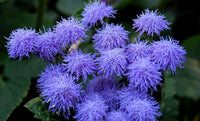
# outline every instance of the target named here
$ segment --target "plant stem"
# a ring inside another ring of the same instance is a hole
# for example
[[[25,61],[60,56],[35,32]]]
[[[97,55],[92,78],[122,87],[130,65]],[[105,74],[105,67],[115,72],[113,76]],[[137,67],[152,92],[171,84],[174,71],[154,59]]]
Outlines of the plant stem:
[[[36,28],[37,33],[42,26],[44,15],[46,9],[47,1],[49,0],[37,0],[37,13]]]

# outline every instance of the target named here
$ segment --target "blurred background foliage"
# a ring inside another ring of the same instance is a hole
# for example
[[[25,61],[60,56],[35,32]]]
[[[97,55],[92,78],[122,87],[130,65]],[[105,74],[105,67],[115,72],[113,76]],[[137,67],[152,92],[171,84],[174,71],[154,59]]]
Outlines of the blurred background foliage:
[[[64,120],[63,117],[59,117],[48,112],[46,105],[42,105],[42,100],[38,97],[39,94],[36,88],[36,81],[42,69],[45,67],[46,63],[38,58],[31,56],[30,59],[24,58],[20,61],[9,59],[6,48],[5,49],[6,41],[5,37],[9,37],[9,35],[14,29],[26,27],[29,28],[33,28],[37,30],[45,28],[53,27],[57,21],[61,20],[61,17],[66,18],[69,16],[81,17],[80,15],[82,8],[87,0],[0,0],[0,121],[29,120],[27,121],[35,120]],[[153,10],[158,9],[172,23],[170,26],[172,31],[166,31],[161,34],[164,35],[169,35],[180,41],[180,43],[187,51],[187,61],[184,65],[184,69],[179,69],[176,75],[173,76],[168,73],[165,74],[165,82],[161,91],[162,97],[157,99],[161,102],[161,111],[163,115],[158,120],[167,121],[171,121],[175,120],[184,121],[200,121],[200,41],[200,8],[197,0],[117,0],[102,0],[114,6],[114,9],[118,10],[116,18],[109,21],[118,24],[122,24],[125,28],[127,30],[131,31],[130,36],[131,41],[137,34],[132,29],[132,19],[135,18],[146,8]],[[88,41],[80,45],[81,48],[86,48],[82,51],[87,52],[92,51],[92,44]],[[90,31],[87,35],[91,35]]]

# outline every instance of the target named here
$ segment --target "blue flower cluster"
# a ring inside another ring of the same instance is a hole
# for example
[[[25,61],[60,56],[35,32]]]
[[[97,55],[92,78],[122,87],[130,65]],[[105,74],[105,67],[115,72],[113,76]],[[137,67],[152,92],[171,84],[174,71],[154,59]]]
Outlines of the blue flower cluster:
[[[80,21],[75,18],[63,19],[54,26],[52,30],[50,29],[43,32],[36,33],[35,30],[25,28],[14,30],[8,39],[7,46],[10,58],[15,58],[19,57],[20,60],[31,53],[50,63],[40,75],[37,86],[45,103],[49,103],[49,111],[60,114],[62,112],[65,118],[69,119],[71,108],[76,112],[73,117],[79,121],[152,121],[157,120],[157,117],[161,116],[159,102],[153,98],[152,93],[158,91],[157,87],[162,85],[162,77],[164,70],[169,71],[175,74],[177,67],[182,68],[181,64],[185,62],[185,57],[186,51],[180,46],[178,41],[169,36],[165,37],[160,37],[159,41],[140,40],[141,35],[146,33],[150,37],[155,35],[159,36],[161,31],[168,29],[170,24],[165,18],[165,16],[158,13],[158,10],[152,11],[147,9],[133,21],[133,29],[137,29],[136,32],[139,32],[137,40],[132,43],[129,40],[129,32],[124,29],[121,24],[108,23],[104,22],[104,18],[113,17],[116,12],[112,6],[108,6],[103,2],[95,1],[87,4],[82,13],[82,18]],[[95,53],[84,53],[80,50],[73,49],[73,43],[76,47],[78,42],[84,42],[84,39],[88,37],[85,32],[98,24],[102,24],[102,28],[96,29],[96,33],[91,37],[94,44]],[[58,55],[62,55],[62,60],[58,59]],[[66,51],[70,47],[70,51]]]

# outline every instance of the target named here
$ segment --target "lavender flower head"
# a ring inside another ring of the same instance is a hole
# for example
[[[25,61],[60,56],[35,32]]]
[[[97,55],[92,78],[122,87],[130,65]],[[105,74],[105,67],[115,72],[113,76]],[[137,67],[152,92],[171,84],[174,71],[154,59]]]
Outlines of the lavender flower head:
[[[114,111],[107,113],[106,117],[106,121],[127,121],[125,115],[125,113],[121,111]]]
[[[150,61],[150,58],[141,58],[136,61],[132,62],[133,63],[128,66],[128,71],[126,75],[127,75],[129,83],[129,86],[135,88],[140,88],[141,91],[146,91],[147,93],[148,89],[149,89],[157,91],[156,85],[161,85],[161,72],[159,72],[159,67],[157,65]]]
[[[86,86],[86,92],[90,93],[95,92],[103,92],[101,91],[109,89],[113,88],[117,88],[117,81],[113,78],[107,78],[103,75],[99,75],[101,76],[95,76],[94,79],[91,80]]]
[[[103,119],[106,114],[106,113],[108,107],[105,103],[103,99],[98,95],[94,93],[95,94],[91,94],[88,96],[86,96],[86,99],[81,104],[77,104],[77,108],[76,110],[77,112],[75,116],[73,117],[79,121],[103,121]]]
[[[57,34],[56,34],[49,29],[49,30],[44,33],[42,33],[42,34],[38,36],[37,41],[35,43],[35,53],[38,54],[39,57],[47,61],[55,60],[55,56],[60,53],[63,53],[62,48],[61,42],[58,40],[57,39]]]
[[[65,46],[70,45],[74,43],[78,42],[78,40],[83,42],[84,41],[83,38],[87,37],[85,33],[86,31],[83,25],[77,20],[72,17],[71,17],[67,19],[62,19],[62,21],[58,22],[56,26],[55,24],[54,30],[57,35],[58,40],[62,42],[60,43],[63,43],[63,47],[67,47]]]
[[[157,117],[161,116],[161,113],[159,111],[160,107],[158,102],[155,101],[151,98],[142,99],[136,98],[136,99],[128,103],[130,104],[126,106],[126,115],[127,113],[126,117],[128,121],[157,121]]]
[[[60,66],[51,65],[45,69],[45,72],[43,72],[38,80],[38,84],[37,86],[41,92],[41,97],[45,98],[44,99],[44,103],[50,103],[49,107],[49,111],[51,111],[54,113],[58,111],[60,116],[60,112],[63,111],[63,115],[68,119],[68,117],[70,114],[70,107],[72,107],[73,108],[75,104],[78,100],[80,97],[80,91],[81,87],[79,84],[75,84],[73,78],[66,75],[62,72]]]
[[[116,79],[112,78],[105,78],[107,77],[100,75],[102,76],[96,77],[92,80],[91,80],[89,84],[86,85],[86,92],[89,93],[93,93],[93,92],[97,93],[102,97],[104,98],[105,102],[109,107],[111,109],[117,109],[115,108],[119,105],[116,104],[118,100],[117,99],[117,93],[116,93],[118,88],[117,81]]]
[[[128,35],[129,32],[124,30],[124,28],[120,25],[108,24],[106,23],[105,27],[99,30],[97,30],[97,35],[96,33],[93,37],[94,40],[92,41],[96,42],[94,46],[96,48],[94,49],[101,50],[105,50],[117,48],[123,47],[122,48],[126,47],[126,41],[128,41],[129,40]]]
[[[134,21],[133,28],[134,29],[138,28],[137,29],[136,32],[141,32],[139,33],[139,37],[145,32],[147,32],[147,35],[152,36],[154,35],[154,33],[158,35],[160,35],[160,32],[166,29],[171,29],[167,26],[171,24],[166,20],[164,20],[165,18],[165,16],[160,14],[158,11],[159,10],[151,11],[149,9],[145,9],[145,13],[143,13],[139,16],[137,17],[139,18],[132,20]]]
[[[126,52],[128,56],[128,58],[130,62],[138,60],[140,58],[144,58],[149,56],[150,54],[150,48],[148,44],[147,46],[148,41],[137,41],[137,42],[133,44],[129,44],[126,49]]]
[[[118,99],[120,102],[120,109],[122,109],[122,110],[128,106],[130,102],[137,98],[144,99],[145,99],[149,96],[148,93],[147,93],[144,91],[142,91],[138,88],[123,87],[123,88],[120,89],[122,90],[117,91],[118,95]]]
[[[111,76],[115,75],[119,76],[124,75],[125,72],[127,67],[127,57],[123,49],[119,48],[115,48],[115,49],[104,51],[101,52],[101,57],[97,58],[96,60],[99,65],[98,66],[98,70],[99,68],[98,74],[105,74],[106,79],[107,78]]]
[[[114,19],[114,15],[112,15],[116,13],[116,10],[113,10],[113,7],[108,5],[107,7],[105,2],[101,2],[98,0],[94,0],[96,1],[88,4],[87,3],[82,14],[83,18],[82,19],[83,24],[87,26],[88,28],[88,26],[91,27],[97,23],[97,21],[101,21],[99,22],[103,23],[103,18],[105,17],[109,18],[107,17],[113,17]]]
[[[179,41],[175,40],[171,37],[169,37],[169,36],[165,38],[163,37],[160,38],[160,41],[154,41],[151,45],[152,54],[152,58],[159,66],[160,64],[160,68],[164,70],[167,68],[167,69],[172,71],[174,74],[176,71],[176,67],[183,68],[181,64],[185,62],[186,58],[185,57],[186,52],[183,47],[179,45]]]
[[[94,74],[96,71],[96,66],[94,61],[94,57],[89,54],[85,54],[81,52],[83,51],[72,51],[71,53],[64,57],[64,62],[65,62],[67,63],[62,65],[66,68],[67,71],[70,75],[71,76],[75,75],[76,76],[76,80],[78,81],[80,76],[82,76],[85,83],[87,79],[88,74],[89,75],[94,75]]]
[[[14,59],[18,57],[19,57],[19,60],[21,60],[23,56],[29,57],[29,53],[32,53],[34,48],[34,44],[36,40],[38,34],[34,31],[36,30],[26,29],[28,28],[25,28],[21,29],[17,29],[13,31],[12,32],[9,37],[10,38],[6,38],[8,41],[6,46],[8,50],[8,53],[10,58],[14,58]]]

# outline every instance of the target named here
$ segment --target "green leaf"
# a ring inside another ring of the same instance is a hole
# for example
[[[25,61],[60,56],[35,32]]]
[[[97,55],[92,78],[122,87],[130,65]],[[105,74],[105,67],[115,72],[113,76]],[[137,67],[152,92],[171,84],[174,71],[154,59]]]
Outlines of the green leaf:
[[[14,79],[12,79],[4,80],[3,77],[1,77],[0,82],[0,115],[0,121],[6,121],[6,120],[12,112],[14,109],[16,107],[21,103],[23,99],[27,94],[30,84],[30,80],[28,80],[25,78],[21,77],[17,77]]]
[[[44,67],[45,63],[42,61],[36,58],[36,57],[28,59],[24,59],[21,61],[14,60],[8,59],[8,55],[6,59],[6,57],[5,55],[1,55],[0,57],[2,57],[4,58],[2,59],[7,61],[2,61],[2,64],[5,66],[3,72],[4,70],[4,72],[0,74],[0,115],[0,121],[5,121],[16,107],[22,102],[23,98],[27,95],[30,84],[31,77],[37,77],[43,67]]]
[[[84,4],[82,0],[59,0],[56,6],[58,10],[64,14],[71,16],[72,15],[78,10],[83,7]]]
[[[50,113],[48,110],[48,108],[46,104],[42,104],[42,99],[39,97],[37,97],[33,99],[26,103],[24,106],[32,112],[34,113],[34,117],[40,119],[44,121],[58,121],[58,115]]]
[[[6,76],[11,78],[14,79],[16,77],[23,77],[28,78],[33,77],[37,77],[38,75],[46,64],[46,62],[42,61],[43,60],[36,58],[38,57],[34,57],[30,58],[26,58],[21,60],[22,61],[12,60],[10,59],[5,65],[5,69],[4,71]]]
[[[80,8],[80,9],[76,11],[73,15],[73,17],[78,18],[82,18],[82,15],[81,15],[84,9],[82,8]]]
[[[178,115],[178,108],[179,104],[178,100],[174,97],[176,93],[175,81],[170,79],[166,79],[169,75],[169,74],[165,76],[165,81],[162,87],[162,99],[160,105],[161,110],[160,108],[160,110],[162,114],[162,116],[160,118],[161,121],[175,121],[178,119],[176,119]]]

